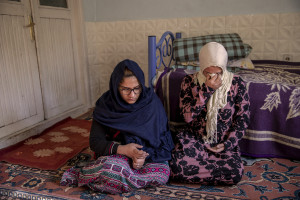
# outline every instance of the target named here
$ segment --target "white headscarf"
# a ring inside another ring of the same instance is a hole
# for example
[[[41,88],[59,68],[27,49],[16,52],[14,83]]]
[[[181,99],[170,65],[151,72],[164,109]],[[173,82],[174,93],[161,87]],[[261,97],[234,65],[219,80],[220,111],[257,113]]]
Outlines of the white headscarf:
[[[233,73],[227,71],[227,67],[228,55],[226,50],[223,45],[216,42],[210,42],[203,46],[200,50],[199,54],[199,58],[200,72],[196,73],[197,79],[201,87],[201,85],[206,82],[206,78],[202,72],[207,68],[211,66],[215,66],[219,67],[223,70],[223,74],[221,78],[222,82],[221,87],[216,90],[210,98],[207,104],[206,126],[207,136],[204,141],[210,144],[217,142],[217,122],[218,110],[224,107],[227,103],[227,93],[230,89],[232,82],[233,77]]]

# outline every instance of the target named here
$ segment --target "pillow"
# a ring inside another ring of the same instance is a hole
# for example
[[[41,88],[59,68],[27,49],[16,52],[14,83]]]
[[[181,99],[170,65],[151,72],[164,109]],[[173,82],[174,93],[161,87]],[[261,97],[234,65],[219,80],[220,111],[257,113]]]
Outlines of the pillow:
[[[231,72],[236,72],[242,69],[254,69],[255,67],[250,58],[249,57],[245,57],[247,58],[244,58],[236,60],[232,60],[228,62],[227,66],[227,70]],[[181,62],[172,66],[173,69],[182,69],[189,70],[198,71],[200,70],[199,63],[198,61],[195,61],[191,62]]]
[[[227,67],[235,67],[245,69],[254,69],[255,67],[250,58],[246,57],[247,58],[243,58],[238,60],[233,60],[228,62]]]
[[[248,44],[244,43],[244,45],[245,57],[249,56],[252,50],[252,47]]]
[[[180,62],[195,61],[199,61],[198,55],[200,50],[202,46],[209,42],[216,42],[220,43],[224,46],[227,51],[228,55],[228,60],[234,60],[238,59],[243,58],[249,55],[252,49],[251,45],[245,44],[237,33],[231,33],[229,34],[218,34],[201,36],[195,37],[175,39],[173,44],[175,61]]]
[[[180,64],[178,65],[176,64],[174,65],[170,68],[177,69],[183,69],[188,70],[199,71],[200,70],[199,65],[192,65]]]
[[[188,74],[195,73],[200,70],[200,67],[199,66],[185,65],[174,65],[170,68],[175,69],[182,69]],[[227,70],[230,72],[234,72],[233,73],[240,71],[241,68],[239,67],[235,67],[227,66]]]
[[[199,61],[189,61],[185,62],[179,62],[180,65],[187,66],[193,66],[198,67],[199,65]]]

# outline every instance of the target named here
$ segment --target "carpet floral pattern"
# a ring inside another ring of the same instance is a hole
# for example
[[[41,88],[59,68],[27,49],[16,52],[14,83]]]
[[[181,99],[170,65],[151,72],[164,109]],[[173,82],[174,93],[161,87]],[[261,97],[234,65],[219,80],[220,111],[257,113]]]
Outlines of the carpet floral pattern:
[[[89,146],[89,134],[91,123],[92,122],[87,120],[77,119],[68,118],[64,120],[47,129],[40,134],[32,137],[15,145],[0,150],[0,161],[5,161],[10,163],[22,165],[47,170],[55,170],[59,168],[65,164],[68,160],[76,155]]]
[[[91,160],[93,156],[89,147],[68,161],[65,165],[57,170],[43,170],[19,165],[11,164],[4,162],[0,162],[0,199],[53,199],[57,200],[76,199],[95,199],[93,200],[104,199],[136,200],[143,199],[149,200],[160,199],[200,199],[259,199],[263,200],[278,199],[284,200],[293,199],[300,199],[300,162],[293,160],[275,158],[265,159],[267,158],[254,159],[247,157],[243,157],[245,168],[244,176],[241,182],[233,186],[211,186],[176,183],[171,181],[168,185],[137,190],[132,192],[118,195],[112,195],[94,192],[84,187],[76,188],[61,186],[59,184],[61,177],[64,171],[72,166],[84,163]]]

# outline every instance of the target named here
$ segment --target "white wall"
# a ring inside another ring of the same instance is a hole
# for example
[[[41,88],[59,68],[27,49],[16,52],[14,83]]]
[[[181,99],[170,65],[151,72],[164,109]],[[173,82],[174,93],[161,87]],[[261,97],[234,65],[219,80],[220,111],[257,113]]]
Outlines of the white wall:
[[[259,14],[284,13],[300,12],[300,0],[83,0],[83,5],[85,20],[90,22],[111,21],[137,20],[154,19],[185,18],[209,16],[221,16],[236,15]]]
[[[241,36],[244,42],[250,44],[253,48],[249,58],[254,59],[265,59],[282,60],[284,55],[288,54],[292,57],[292,61],[296,61],[300,62],[300,0],[183,0],[83,0],[83,6],[85,18],[87,40],[89,77],[91,97],[93,103],[108,89],[110,74],[117,63],[126,58],[134,60],[138,63],[145,73],[146,83],[148,75],[148,35],[156,35],[158,39],[165,31],[182,32],[182,37],[188,37],[219,33],[223,33],[236,32]],[[174,2],[174,4],[168,6],[169,2]]]

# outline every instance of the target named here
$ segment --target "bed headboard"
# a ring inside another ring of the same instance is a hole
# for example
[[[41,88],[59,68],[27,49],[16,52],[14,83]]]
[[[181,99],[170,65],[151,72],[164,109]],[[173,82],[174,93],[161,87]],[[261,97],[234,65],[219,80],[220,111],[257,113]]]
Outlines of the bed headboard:
[[[175,59],[174,60],[173,47],[173,43],[175,39],[180,38],[181,38],[181,33],[176,33],[175,36],[172,32],[168,31],[163,34],[158,43],[156,43],[156,36],[148,36],[148,75],[149,87],[152,87],[152,81],[156,74],[156,70],[161,68],[162,66],[165,70],[165,68],[169,68],[171,64]],[[158,51],[158,56],[157,54]]]

